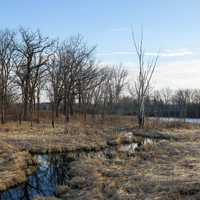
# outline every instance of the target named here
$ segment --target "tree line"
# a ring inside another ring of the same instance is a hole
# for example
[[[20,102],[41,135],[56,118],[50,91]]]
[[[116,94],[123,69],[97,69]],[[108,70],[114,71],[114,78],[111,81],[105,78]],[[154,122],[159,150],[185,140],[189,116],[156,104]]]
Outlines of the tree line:
[[[189,89],[173,91],[168,88],[160,91],[152,91],[151,82],[154,72],[158,64],[158,54],[151,57],[146,57],[142,32],[139,40],[136,40],[133,32],[132,35],[133,42],[138,62],[138,72],[134,82],[128,82],[128,72],[122,64],[102,66],[95,57],[96,46],[89,46],[82,36],[78,34],[62,41],[58,39],[55,40],[42,35],[39,30],[35,31],[21,27],[16,31],[6,29],[0,31],[0,100],[1,124],[5,123],[9,118],[10,112],[15,114],[17,120],[22,121],[30,121],[31,127],[34,120],[38,123],[40,122],[40,112],[41,98],[45,96],[50,105],[52,126],[54,127],[56,118],[62,113],[66,122],[70,121],[70,117],[76,114],[83,116],[85,120],[88,114],[92,115],[93,120],[96,116],[100,116],[103,121],[107,114],[126,114],[137,115],[139,128],[144,128],[144,123],[145,115],[154,116],[199,117],[200,94],[199,90],[189,90]]]
[[[173,90],[169,88],[162,88],[164,89],[157,90],[153,90],[149,91],[144,100],[145,110],[145,116],[150,117],[159,117],[176,118],[180,118],[184,119],[189,118],[200,118],[200,90],[198,89],[179,89]],[[118,103],[113,105],[113,109],[111,113],[111,114],[130,115],[134,115],[136,116],[138,111],[137,100],[135,93],[131,95],[123,96]]]
[[[117,103],[119,100],[125,85],[127,76],[127,72],[122,65],[114,66],[100,66],[95,58],[95,46],[89,47],[81,35],[72,36],[68,39],[63,41],[57,40],[53,40],[48,37],[43,36],[39,31],[33,31],[29,29],[21,28],[19,30],[13,31],[8,29],[0,31],[0,99],[1,123],[5,123],[9,112],[9,108],[15,107],[14,111],[20,123],[23,120],[33,122],[33,115],[37,117],[38,124],[40,120],[40,110],[41,96],[46,94],[51,104],[52,118],[52,126],[54,126],[55,120],[59,113],[63,113],[65,117],[65,122],[69,121],[74,112],[81,114],[86,118],[88,112],[94,115],[97,113],[97,107],[101,106],[101,114],[103,119],[108,109],[112,109],[113,102]]]

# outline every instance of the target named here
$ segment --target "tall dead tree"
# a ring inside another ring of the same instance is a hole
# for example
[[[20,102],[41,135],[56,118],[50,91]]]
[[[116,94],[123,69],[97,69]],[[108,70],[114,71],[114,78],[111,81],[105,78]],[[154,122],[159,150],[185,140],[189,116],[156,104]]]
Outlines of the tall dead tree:
[[[145,108],[145,98],[148,92],[153,74],[157,65],[158,57],[158,55],[154,56],[148,61],[146,63],[145,56],[145,52],[143,44],[143,33],[141,30],[141,37],[138,43],[135,38],[134,33],[132,33],[132,36],[135,49],[138,61],[138,66],[139,70],[135,83],[135,87],[137,99],[138,113],[137,112],[138,122],[139,128],[144,128]]]

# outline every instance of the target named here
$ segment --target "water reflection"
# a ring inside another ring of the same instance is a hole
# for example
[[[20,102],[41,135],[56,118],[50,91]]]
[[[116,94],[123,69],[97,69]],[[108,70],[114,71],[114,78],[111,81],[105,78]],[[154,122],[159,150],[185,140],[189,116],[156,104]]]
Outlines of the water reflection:
[[[55,195],[55,193],[56,185],[60,185],[65,184],[68,179],[68,161],[66,156],[64,155],[38,155],[38,160],[40,164],[38,169],[36,173],[28,178],[28,181],[24,184],[9,190],[0,194],[0,200],[31,200],[38,196],[51,196]]]
[[[32,200],[38,196],[46,197],[55,196],[56,190],[57,185],[66,185],[69,178],[68,174],[69,168],[69,163],[74,160],[81,158],[91,158],[98,157],[111,158],[115,155],[114,152],[116,151],[109,149],[104,149],[103,151],[93,152],[74,152],[66,154],[60,154],[38,155],[37,158],[39,165],[38,169],[35,174],[29,177],[27,182],[24,184],[9,190],[0,194],[0,200]]]

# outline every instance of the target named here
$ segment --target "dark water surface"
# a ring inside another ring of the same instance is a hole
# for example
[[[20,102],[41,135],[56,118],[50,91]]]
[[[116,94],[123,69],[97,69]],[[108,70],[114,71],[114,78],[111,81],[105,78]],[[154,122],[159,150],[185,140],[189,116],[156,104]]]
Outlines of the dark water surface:
[[[101,151],[85,152],[78,152],[63,154],[56,154],[36,155],[36,158],[39,164],[37,171],[33,175],[29,177],[27,182],[22,185],[12,188],[0,194],[0,200],[32,200],[38,196],[43,197],[50,197],[55,196],[56,192],[57,185],[66,185],[69,180],[69,175],[68,177],[69,170],[69,166],[70,162],[84,157],[104,157],[111,158],[115,151],[110,149],[105,149]]]
[[[9,190],[0,194],[0,200],[31,200],[38,196],[54,196],[55,194],[57,184],[58,185],[62,185],[66,183],[68,179],[68,173],[69,161],[65,155],[60,154],[60,155],[56,154],[53,155],[38,155],[37,158],[38,162],[40,163],[38,168],[35,174],[29,177],[27,182],[24,184],[14,188],[9,189]]]

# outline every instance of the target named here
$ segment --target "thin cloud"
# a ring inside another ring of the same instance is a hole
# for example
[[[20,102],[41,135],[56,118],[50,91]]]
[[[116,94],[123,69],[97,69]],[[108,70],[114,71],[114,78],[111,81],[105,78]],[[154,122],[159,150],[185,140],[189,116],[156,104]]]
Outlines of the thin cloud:
[[[184,52],[175,52],[169,53],[165,52],[157,53],[146,53],[146,55],[153,56],[157,55],[161,57],[177,57],[182,56],[193,55],[193,52],[191,51],[186,51]]]

